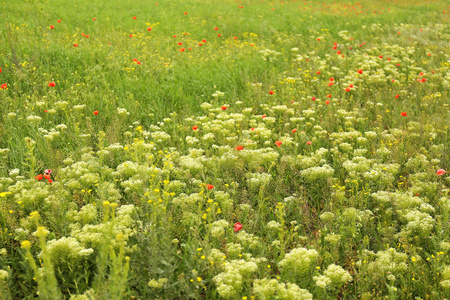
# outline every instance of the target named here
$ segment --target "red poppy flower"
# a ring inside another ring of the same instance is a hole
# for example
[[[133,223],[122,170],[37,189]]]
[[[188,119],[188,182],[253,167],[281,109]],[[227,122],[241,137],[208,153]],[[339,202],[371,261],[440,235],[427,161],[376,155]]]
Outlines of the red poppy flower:
[[[85,38],[89,38],[89,35],[85,35]]]
[[[48,179],[48,182],[51,184],[53,181],[50,179]]]
[[[440,170],[437,170],[436,174],[439,176],[441,176],[445,174],[447,172],[443,169],[438,169]]]
[[[234,227],[234,231],[237,232],[241,230],[243,226],[241,223],[237,222],[238,223],[235,223]]]
[[[328,100],[326,100],[325,103],[327,105],[329,105],[330,101]]]
[[[207,42],[206,39],[203,39],[202,42],[205,43]]]
[[[334,85],[334,83],[332,81],[328,83],[328,87],[329,85],[330,87]]]
[[[192,127],[192,130],[196,131],[197,129],[198,131],[198,126],[196,125]]]
[[[153,29],[150,27],[148,27],[147,30],[150,31]]]
[[[221,34],[216,35],[219,37],[221,37]]]
[[[336,54],[339,55],[343,52],[340,51],[337,51]]]
[[[263,119],[266,118],[266,115],[263,115],[262,117]]]
[[[307,145],[311,145],[313,143],[311,141],[307,141],[306,143]]]
[[[293,129],[292,132],[292,133],[296,133],[297,131],[297,129]]]
[[[382,59],[383,57],[384,56],[380,55],[379,58]]]
[[[48,180],[51,178],[50,175],[43,175],[44,178]]]
[[[393,98],[397,98],[396,99],[400,97],[398,94]]]
[[[337,46],[333,46],[333,50],[336,50],[337,48]]]
[[[330,98],[331,98],[331,96],[333,95],[329,94],[325,97]]]
[[[206,186],[208,190],[212,190],[214,187],[214,185],[208,184]]]
[[[74,43],[74,47],[78,47],[78,44],[76,43]]]
[[[174,35],[173,34],[173,38],[176,38],[178,36]]]
[[[197,44],[200,46],[202,46],[202,43]]]
[[[133,34],[130,34],[129,37],[132,38],[133,36]]]
[[[269,92],[270,95],[273,95],[274,93],[271,89]]]
[[[133,20],[136,20],[138,18],[135,16],[133,16]]]
[[[226,110],[228,108],[225,106],[221,106],[222,111],[223,110]]]
[[[320,75],[321,73],[321,71],[317,71],[316,74]]]
[[[237,150],[239,150],[239,151],[244,149],[245,148],[241,145],[238,146],[234,148]]]
[[[51,82],[47,85],[50,87],[55,87],[56,83],[55,85],[55,82]]]
[[[183,48],[179,49],[180,52],[184,52],[185,50],[185,48]]]
[[[279,140],[274,143],[278,146],[276,147],[281,147],[282,143],[283,142]]]
[[[49,110],[44,110],[44,113],[47,113],[48,111]]]
[[[2,69],[0,67],[0,73],[2,73]]]
[[[405,116],[407,116],[407,112],[401,112],[401,116],[407,117]]]
[[[184,15],[187,15],[189,13],[185,12],[184,11]]]
[[[43,179],[43,175],[42,174],[38,174],[40,175],[35,176],[35,180],[36,179],[39,181]]]
[[[7,84],[5,84],[7,83],[3,84],[1,86],[0,85],[1,89],[6,89],[7,88]]]
[[[51,27],[49,28],[54,29],[54,26],[52,25],[49,26]]]
[[[360,68],[357,72],[360,74],[364,73],[363,72],[362,68],[361,70]]]
[[[239,39],[235,36],[232,38],[235,40]]]
[[[45,169],[44,172],[44,174],[48,175],[51,174],[52,170],[50,169]]]
[[[96,21],[96,18],[91,19],[94,21]]]
[[[350,92],[351,91],[350,87],[348,87],[344,90],[347,92]]]
[[[220,28],[216,27],[215,26],[214,30],[218,30]]]
[[[182,42],[179,42],[178,45],[182,45]]]
[[[316,99],[316,97],[312,97],[312,101],[315,101]]]
[[[57,19],[57,23],[61,23],[61,22],[60,18],[58,21]]]
[[[98,115],[99,113],[99,111],[97,110],[95,111],[93,111],[94,116],[95,115]]]

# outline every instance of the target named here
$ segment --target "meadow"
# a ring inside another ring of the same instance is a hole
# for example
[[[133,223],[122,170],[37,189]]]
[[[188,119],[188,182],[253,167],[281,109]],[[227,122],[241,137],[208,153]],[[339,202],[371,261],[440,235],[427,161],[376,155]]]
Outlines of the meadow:
[[[290,0],[280,1],[182,0],[164,1],[122,0],[19,0],[2,2],[0,32],[0,299],[263,299],[450,299],[450,123],[450,1],[370,1]]]

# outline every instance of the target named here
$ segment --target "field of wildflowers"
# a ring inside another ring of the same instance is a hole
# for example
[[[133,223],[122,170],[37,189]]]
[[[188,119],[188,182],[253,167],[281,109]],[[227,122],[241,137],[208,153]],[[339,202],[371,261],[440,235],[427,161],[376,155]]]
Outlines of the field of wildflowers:
[[[16,0],[2,2],[0,46],[0,299],[9,299],[286,299],[450,299],[450,123],[450,1],[393,0],[348,2],[299,0],[272,1],[192,0],[159,1]]]

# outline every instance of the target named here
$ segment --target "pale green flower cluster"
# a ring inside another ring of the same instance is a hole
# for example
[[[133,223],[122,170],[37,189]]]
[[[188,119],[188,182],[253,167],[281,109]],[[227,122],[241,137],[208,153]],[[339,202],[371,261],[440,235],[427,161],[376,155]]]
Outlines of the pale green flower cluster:
[[[345,270],[340,266],[334,264],[330,264],[327,268],[322,275],[316,276],[312,278],[316,281],[316,285],[324,289],[340,289],[342,285],[352,280],[352,278],[348,271]]]
[[[292,283],[281,283],[276,279],[269,279],[266,278],[262,279],[258,279],[253,282],[253,291],[258,298],[258,299],[265,300],[275,299],[284,300],[289,300],[293,299],[300,300],[312,300],[313,298],[312,294],[308,290],[302,289],[297,285]]]
[[[244,283],[252,274],[256,272],[257,268],[257,264],[254,262],[248,262],[244,260],[231,260],[233,261],[226,262],[224,266],[225,271],[215,276],[213,280],[217,287],[217,290],[220,296],[225,299],[236,299],[236,298],[242,290]]]
[[[51,240],[47,242],[47,250],[51,258],[54,265],[58,265],[69,264],[73,265],[77,264],[80,260],[88,258],[94,251],[92,248],[85,248],[80,244],[78,240],[72,237],[61,237],[63,238]],[[42,252],[38,257],[42,258]]]
[[[313,249],[307,250],[309,249],[301,248],[296,248],[287,253],[284,259],[280,261],[278,265],[283,273],[287,273],[295,277],[303,277],[308,275],[311,268],[316,261],[319,255],[317,251]]]
[[[229,223],[226,221],[222,219],[223,220],[215,221],[215,222],[211,224],[211,228],[210,231],[212,236],[218,238],[222,237],[225,233],[227,227],[229,227]]]

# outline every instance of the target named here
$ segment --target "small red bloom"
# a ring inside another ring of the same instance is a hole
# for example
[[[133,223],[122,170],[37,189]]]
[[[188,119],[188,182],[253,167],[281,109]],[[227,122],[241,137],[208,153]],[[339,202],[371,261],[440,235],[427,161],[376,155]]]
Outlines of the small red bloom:
[[[51,176],[49,175],[43,175],[43,179],[44,178],[48,180],[51,179]]]
[[[320,75],[321,73],[321,71],[317,71],[316,74]]]
[[[133,36],[133,34],[130,34],[129,37],[132,38]]]
[[[183,48],[179,49],[180,52],[184,52],[185,50],[185,48]]]
[[[379,58],[382,59],[383,57],[384,56],[380,55]]]
[[[233,37],[235,41],[236,40],[239,39],[235,36]]]
[[[173,34],[173,38],[176,38],[178,36],[174,35]]]
[[[216,35],[219,37],[221,37],[221,34]]]
[[[3,84],[1,86],[0,85],[1,89],[6,89],[7,88],[7,84],[5,84],[7,83]]]
[[[99,113],[99,111],[97,110],[95,111],[93,111],[94,116],[95,115],[98,115]]]
[[[52,25],[49,26],[51,27],[49,28],[54,29],[54,26]]]
[[[282,143],[283,142],[279,140],[274,143],[278,146],[276,147],[281,147]]]
[[[215,26],[214,30],[218,30],[220,28],[216,27]]]
[[[237,150],[239,150],[239,151],[244,149],[245,148],[241,145],[238,146],[234,148]]]
[[[325,97],[330,98],[333,96],[330,94],[329,94]]]
[[[148,27],[147,30],[150,31],[153,29],[150,27]]]
[[[85,38],[89,38],[89,35],[85,35]]]
[[[36,179],[39,181],[43,179],[43,175],[42,174],[38,174],[40,175],[35,176],[35,180]]]
[[[50,87],[55,87],[56,83],[55,85],[55,82],[51,82],[47,85]]]
[[[326,100],[325,103],[327,105],[329,105],[330,101],[328,100]]]
[[[50,179],[48,179],[48,182],[51,184],[53,181]]]
[[[336,54],[339,55],[343,52],[340,51],[337,51]]]
[[[292,132],[292,133],[296,133],[297,131],[297,129],[293,129]]]
[[[202,43],[197,44],[200,46],[202,46]]]
[[[228,108],[225,106],[221,106],[222,111],[223,110],[226,110]]]
[[[182,42],[179,42],[178,45],[182,45]]]
[[[270,95],[273,95],[274,93],[271,89],[269,92]]]
[[[398,94],[395,96],[396,99],[400,97]]]
[[[316,99],[316,97],[312,97],[312,101],[315,101]]]
[[[57,23],[61,23],[61,22],[60,18],[58,21],[57,19]]]
[[[96,18],[91,19],[94,21],[96,21]]]
[[[47,113],[48,111],[49,110],[44,110],[44,113]]]
[[[350,86],[349,88],[348,86],[345,90],[346,92],[350,92],[351,90]]]
[[[2,69],[0,67],[0,73],[2,73]]]
[[[133,16],[133,20],[136,20],[138,18],[135,16]]]
[[[184,11],[184,15],[187,15],[189,13],[185,12]]]
[[[203,39],[202,42],[205,43],[207,42],[206,39]]]
[[[237,232],[241,230],[243,226],[241,223],[237,222],[238,223],[235,223],[234,227],[234,231]]]
[[[445,174],[447,172],[443,169],[438,169],[440,170],[437,170],[436,174],[439,176],[441,176]]]
[[[306,143],[307,145],[311,145],[313,143],[311,141],[307,141]]]
[[[206,186],[208,190],[212,190],[214,187],[214,185],[208,184]]]
[[[266,115],[263,115],[262,117],[263,119],[266,118]]]
[[[78,47],[78,44],[76,43],[75,42],[74,47]]]
[[[198,131],[198,126],[196,125],[192,127],[192,130],[196,131],[197,129]]]
[[[405,116],[407,116],[407,112],[401,112],[401,116],[407,117]]]
[[[361,70],[360,68],[357,72],[360,74],[364,73],[363,72],[362,68]]]
[[[52,170],[50,169],[45,169],[44,174],[48,175],[51,174]]]

